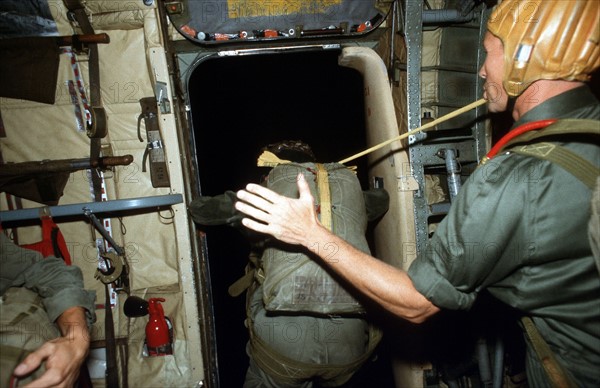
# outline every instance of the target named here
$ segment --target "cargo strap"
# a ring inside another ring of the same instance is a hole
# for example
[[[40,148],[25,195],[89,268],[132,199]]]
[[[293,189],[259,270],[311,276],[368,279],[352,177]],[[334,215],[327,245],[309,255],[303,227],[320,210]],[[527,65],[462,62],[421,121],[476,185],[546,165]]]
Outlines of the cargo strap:
[[[90,139],[90,161],[93,165],[98,162],[101,152],[101,139],[107,135],[107,117],[101,101],[99,58],[97,43],[88,43],[89,53],[89,63],[90,109],[91,118],[87,124],[87,135]],[[106,386],[119,388],[119,380],[117,364],[116,345],[114,334],[114,325],[108,285],[105,284],[105,336],[107,363]],[[63,0],[72,18],[79,26],[84,34],[95,34],[81,0]],[[102,201],[103,183],[100,174],[92,169],[91,176],[94,199],[97,203]]]
[[[256,269],[252,268],[247,268],[245,275],[240,278],[233,283],[229,286],[228,290],[229,296],[236,297],[240,295],[251,286],[254,281],[255,273]]]
[[[551,383],[551,388],[575,388],[577,386],[563,369],[550,348],[539,332],[533,321],[530,317],[521,317],[521,323],[526,337],[530,343],[538,357]]]
[[[89,55],[89,75],[90,97],[90,118],[87,124],[87,135],[90,139],[90,159],[93,164],[99,159],[101,151],[101,139],[107,135],[107,117],[101,101],[100,79],[99,56],[97,43],[88,43]],[[63,0],[72,17],[77,23],[84,34],[90,35],[95,33],[86,13],[85,8],[80,0]],[[101,180],[99,176],[92,171],[92,183],[96,202],[100,200],[99,194],[101,191]]]

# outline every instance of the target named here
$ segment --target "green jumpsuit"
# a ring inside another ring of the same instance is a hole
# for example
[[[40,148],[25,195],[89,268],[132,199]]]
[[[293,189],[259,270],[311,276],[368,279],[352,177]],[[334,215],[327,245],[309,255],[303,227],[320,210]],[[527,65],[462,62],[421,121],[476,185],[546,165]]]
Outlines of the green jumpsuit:
[[[587,227],[590,216],[591,190],[571,174],[554,163],[512,153],[499,155],[475,171],[462,188],[448,215],[440,224],[426,249],[412,264],[408,272],[416,288],[435,305],[443,309],[466,310],[470,308],[481,291],[486,290],[499,300],[532,318],[544,339],[579,387],[600,386],[600,276],[595,266],[588,238]],[[600,119],[600,103],[586,86],[553,97],[526,113],[513,127],[536,120],[555,118],[575,118]],[[596,165],[600,165],[600,147],[596,142],[567,135],[550,141],[556,141]],[[528,346],[527,363],[528,378],[532,386],[547,386],[545,374],[533,351]]]
[[[88,329],[95,321],[95,292],[84,290],[83,278],[80,269],[75,266],[66,266],[62,259],[52,257],[42,258],[41,254],[35,251],[19,247],[6,237],[4,233],[0,231],[0,294],[2,298],[0,302],[0,349],[1,377],[0,386],[7,386],[12,371],[28,353],[40,347],[46,341],[58,337],[60,333],[54,322],[67,309],[74,306],[82,306],[86,311]],[[40,376],[43,371],[43,367],[27,379],[19,381],[22,385]]]
[[[266,310],[263,295],[263,285],[254,283],[247,296],[247,325],[252,339],[246,347],[251,362],[246,375],[244,387],[303,388],[312,387],[314,382],[318,382],[322,386],[338,386],[346,382],[369,355],[369,351],[378,340],[373,340],[374,331],[365,318],[364,314],[349,316],[331,316],[294,312],[275,312]],[[189,208],[192,219],[200,225],[225,225],[240,227],[242,215],[233,208],[237,196],[233,192],[229,191],[223,194],[212,197],[204,196],[191,201]],[[387,211],[390,198],[384,189],[373,189],[362,192],[365,203],[367,220],[375,220]],[[254,249],[259,257],[262,253],[260,243]],[[295,188],[295,180],[292,179],[289,184]],[[258,359],[263,360],[259,366]]]

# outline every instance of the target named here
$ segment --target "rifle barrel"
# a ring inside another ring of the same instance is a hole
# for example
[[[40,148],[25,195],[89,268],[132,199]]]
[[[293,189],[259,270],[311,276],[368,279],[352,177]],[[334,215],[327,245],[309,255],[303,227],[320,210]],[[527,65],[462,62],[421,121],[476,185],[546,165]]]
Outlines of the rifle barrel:
[[[133,160],[133,156],[128,154],[121,156],[101,157],[94,164],[89,158],[73,159],[49,160],[36,161],[16,163],[11,163],[0,165],[0,177],[18,176],[36,174],[51,173],[72,172],[85,169],[98,168],[104,170],[114,166],[122,166],[129,165]]]
[[[104,33],[98,34],[86,34],[67,36],[60,36],[56,38],[59,46],[70,46],[76,43],[80,43],[87,44],[91,43],[104,44],[110,43],[110,38],[108,34]]]

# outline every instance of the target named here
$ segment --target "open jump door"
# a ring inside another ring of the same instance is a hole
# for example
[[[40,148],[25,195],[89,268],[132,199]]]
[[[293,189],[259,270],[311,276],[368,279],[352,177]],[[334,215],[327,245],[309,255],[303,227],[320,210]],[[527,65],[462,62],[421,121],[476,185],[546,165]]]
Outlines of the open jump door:
[[[238,190],[250,182],[259,182],[269,169],[257,167],[256,162],[264,146],[284,140],[301,140],[310,145],[320,161],[334,162],[367,147],[363,78],[359,71],[338,64],[342,49],[313,48],[274,53],[270,50],[250,55],[219,56],[214,55],[203,57],[190,72],[187,85],[192,125],[193,148],[196,157],[200,194],[210,196],[218,195],[226,190]],[[219,377],[222,386],[240,386],[243,381],[248,361],[245,351],[249,333],[244,325],[245,313],[245,295],[234,298],[228,295],[227,288],[244,273],[250,247],[247,240],[239,231],[224,226],[205,228],[206,260],[210,268]],[[371,186],[367,159],[361,159],[352,164],[359,165],[358,174],[364,189]]]
[[[196,195],[213,196],[228,190],[238,190],[250,182],[259,182],[268,171],[255,165],[263,146],[284,140],[301,140],[310,145],[321,162],[338,161],[367,147],[364,81],[359,70],[339,64],[343,49],[341,41],[368,36],[384,19],[390,4],[379,9],[374,2],[365,1],[257,2],[233,1],[182,1],[165,3],[165,10],[172,24],[185,40],[176,56],[186,105],[194,178],[197,182]],[[209,374],[215,376],[219,386],[242,386],[249,361],[247,354],[248,330],[245,326],[246,311],[244,294],[234,299],[227,293],[228,287],[243,275],[250,249],[248,242],[239,231],[223,226],[203,228],[199,242],[202,247],[200,258],[209,278],[214,338],[213,369]],[[358,378],[381,382],[380,386],[394,386],[389,361],[382,357],[375,363],[371,363]],[[367,158],[355,162],[363,188],[372,187]],[[309,334],[306,329],[286,333],[294,337]]]

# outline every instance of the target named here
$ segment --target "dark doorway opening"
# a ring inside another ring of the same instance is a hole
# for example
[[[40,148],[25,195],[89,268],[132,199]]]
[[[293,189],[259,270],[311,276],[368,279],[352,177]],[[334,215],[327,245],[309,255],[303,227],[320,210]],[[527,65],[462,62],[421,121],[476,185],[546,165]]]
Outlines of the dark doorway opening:
[[[197,67],[188,83],[200,184],[202,195],[213,196],[228,190],[238,190],[250,182],[258,182],[269,170],[255,166],[262,146],[287,139],[299,139],[311,145],[319,160],[323,162],[337,161],[366,148],[366,143],[362,76],[356,70],[338,66],[337,61],[339,50],[289,53],[218,58],[206,60]],[[245,349],[248,336],[244,323],[245,315],[245,295],[235,298],[228,295],[227,288],[244,273],[249,247],[241,233],[228,227],[211,227],[206,230],[216,332],[220,387],[242,387],[248,361]],[[356,161],[363,188],[368,188],[366,159]]]

